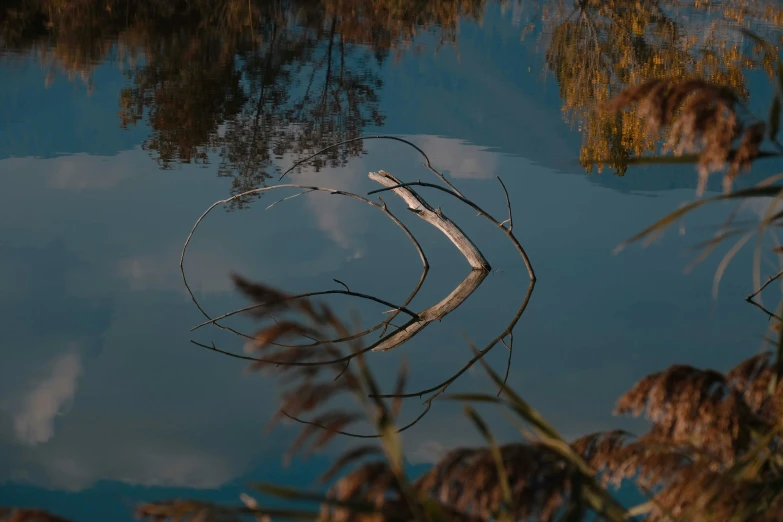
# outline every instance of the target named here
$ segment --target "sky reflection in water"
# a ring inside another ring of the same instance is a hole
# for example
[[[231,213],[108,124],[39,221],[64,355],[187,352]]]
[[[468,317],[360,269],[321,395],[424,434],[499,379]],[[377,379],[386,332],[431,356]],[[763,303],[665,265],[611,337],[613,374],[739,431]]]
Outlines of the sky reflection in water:
[[[0,503],[42,506],[82,520],[124,516],[136,500],[184,496],[233,500],[250,479],[309,486],[329,459],[351,441],[344,441],[306,462],[283,469],[280,457],[297,427],[279,426],[269,434],[262,429],[277,407],[275,381],[264,376],[242,374],[244,364],[192,346],[190,338],[240,352],[241,342],[214,329],[188,330],[203,320],[184,291],[178,267],[181,246],[196,217],[212,202],[259,180],[260,165],[289,166],[297,157],[291,148],[261,160],[264,153],[242,150],[246,164],[211,151],[209,165],[179,164],[175,153],[172,170],[160,171],[160,150],[147,151],[156,132],[145,118],[123,130],[117,117],[119,96],[129,81],[111,60],[94,67],[91,89],[57,75],[45,90],[47,72],[35,55],[23,52],[8,54],[0,66],[0,172],[5,196],[0,212],[0,304],[6,336],[4,364],[0,370]],[[506,213],[503,192],[494,177],[503,177],[514,205],[515,231],[534,263],[539,279],[531,302],[518,327],[510,383],[570,437],[618,424],[611,414],[614,399],[641,376],[676,361],[725,368],[758,349],[766,320],[740,299],[751,289],[748,253],[741,254],[724,278],[719,301],[710,299],[714,261],[685,276],[687,247],[711,232],[704,227],[721,221],[723,209],[708,209],[690,222],[685,237],[670,234],[656,246],[611,255],[616,244],[694,195],[695,175],[691,169],[632,169],[622,178],[607,171],[587,177],[579,164],[581,136],[563,121],[556,77],[543,78],[545,37],[520,40],[525,11],[501,11],[489,5],[482,25],[462,20],[458,46],[403,53],[399,60],[365,61],[360,47],[352,54],[360,79],[380,78],[376,111],[358,130],[400,135],[414,142],[470,197],[499,217]],[[243,305],[228,276],[233,271],[295,293],[334,288],[333,278],[393,302],[402,302],[420,277],[420,261],[404,235],[372,208],[324,194],[307,195],[263,211],[277,193],[234,212],[215,211],[194,238],[187,267],[190,284],[213,316]],[[432,206],[440,206],[474,240],[495,270],[463,305],[394,352],[374,354],[369,360],[388,389],[402,357],[411,362],[411,388],[422,388],[447,378],[470,358],[464,335],[482,344],[504,329],[527,290],[527,271],[499,231],[441,195],[425,193]],[[332,165],[292,175],[294,182],[365,193],[376,188],[366,173],[383,169],[407,181],[431,176],[414,150],[394,142],[368,141],[361,156],[349,150]],[[441,234],[406,213],[401,202],[390,196],[385,198],[421,241],[433,265],[424,287],[409,307],[419,310],[438,302],[468,275],[469,266]],[[412,466],[430,463],[449,448],[480,442],[457,406],[439,403],[404,440]],[[338,297],[329,300],[342,314],[357,309],[367,324],[378,322],[382,306]],[[461,377],[451,391],[490,389],[480,370]],[[752,102],[763,105],[765,76],[754,73],[747,78]],[[490,416],[501,438],[511,439],[515,432],[499,416]],[[507,355],[501,345],[488,359],[500,369]],[[403,411],[415,417],[421,405],[411,400]],[[346,137],[357,130],[338,128],[333,135]],[[299,147],[317,149],[318,140]]]

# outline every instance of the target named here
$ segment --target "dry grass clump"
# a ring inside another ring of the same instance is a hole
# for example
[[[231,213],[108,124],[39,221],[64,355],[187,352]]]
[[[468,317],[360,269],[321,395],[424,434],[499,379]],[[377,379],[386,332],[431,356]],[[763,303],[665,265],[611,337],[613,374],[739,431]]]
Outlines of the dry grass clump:
[[[602,474],[603,481],[617,484],[630,479],[653,499],[647,521],[669,521],[675,518],[703,520],[783,520],[780,482],[783,478],[779,464],[783,459],[779,446],[780,407],[782,397],[779,386],[773,395],[768,392],[774,372],[771,354],[765,353],[744,361],[726,374],[678,364],[644,378],[618,400],[617,412],[645,416],[653,422],[647,433],[631,441],[623,431],[589,435],[575,443],[591,465]]]
[[[676,156],[698,152],[699,194],[703,193],[709,173],[725,169],[724,188],[726,192],[730,191],[734,179],[741,170],[746,170],[758,156],[760,146],[765,136],[766,124],[760,121],[746,126],[737,115],[739,101],[732,89],[699,79],[680,81],[668,79],[653,79],[639,85],[626,88],[602,107],[604,111],[615,112],[634,104],[639,115],[647,121],[647,130],[651,135],[669,131],[663,152],[673,151]],[[739,144],[735,150],[732,145],[741,137]]]
[[[70,521],[41,509],[6,508],[0,507],[0,522],[70,522]]]
[[[502,508],[512,520],[536,520],[544,522],[557,520],[562,514],[578,481],[579,471],[559,454],[546,445],[537,443],[503,445],[499,449],[513,502],[512,506],[504,506],[503,486],[493,451],[488,448],[458,449],[451,452],[415,483],[417,489],[460,513],[469,514],[483,520],[491,520]]]
[[[304,425],[287,456],[319,450],[350,425],[369,418],[376,432],[363,436],[377,441],[347,450],[320,479],[328,487],[325,494],[299,492],[276,486],[257,486],[261,492],[300,502],[294,510],[266,507],[246,494],[240,506],[220,506],[198,501],[178,500],[139,505],[137,516],[158,522],[231,522],[254,519],[263,522],[278,518],[349,522],[445,520],[464,521],[534,520],[544,522],[590,519],[591,515],[612,522],[628,521],[628,512],[615,501],[604,487],[631,480],[651,499],[635,511],[648,522],[749,520],[767,522],[783,520],[783,454],[779,449],[783,394],[775,384],[778,370],[770,353],[752,357],[725,373],[678,364],[643,378],[617,401],[617,412],[645,416],[652,422],[647,432],[636,438],[621,430],[586,435],[568,445],[538,413],[504,384],[502,378],[485,365],[492,382],[501,387],[502,396],[473,394],[450,398],[505,407],[523,421],[523,441],[499,446],[478,414],[469,407],[465,411],[488,442],[486,447],[454,449],[414,482],[405,475],[402,446],[396,424],[406,380],[404,369],[400,371],[395,392],[384,399],[364,360],[360,343],[353,341],[347,354],[330,343],[289,349],[273,345],[282,339],[346,337],[350,331],[327,307],[236,277],[237,286],[258,304],[254,313],[264,322],[249,345],[267,357],[282,357],[284,352],[302,352],[278,366],[254,360],[251,367],[274,370],[285,383],[281,412],[272,422],[291,417]],[[6,511],[0,520],[62,522],[41,512]],[[345,395],[355,398],[364,411],[352,412],[334,399]],[[302,507],[316,503],[319,509]]]

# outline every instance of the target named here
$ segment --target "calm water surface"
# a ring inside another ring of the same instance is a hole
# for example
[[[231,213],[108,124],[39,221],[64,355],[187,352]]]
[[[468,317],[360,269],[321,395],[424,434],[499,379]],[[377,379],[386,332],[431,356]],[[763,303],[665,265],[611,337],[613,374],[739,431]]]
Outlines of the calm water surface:
[[[228,2],[217,15],[194,3],[175,9],[80,2],[58,11],[43,1],[3,6],[0,75],[0,305],[4,338],[0,371],[0,505],[36,505],[79,520],[128,519],[137,501],[188,496],[235,502],[248,483],[265,480],[309,488],[328,462],[352,441],[339,441],[319,454],[285,468],[281,456],[299,429],[291,424],[263,430],[278,406],[279,383],[269,376],[243,372],[245,363],[196,347],[191,339],[241,354],[242,341],[215,328],[190,329],[204,320],[186,292],[179,269],[180,251],[193,222],[212,202],[276,180],[282,169],[326,145],[364,134],[394,134],[416,143],[461,191],[498,217],[507,211],[498,176],[503,177],[513,203],[515,232],[530,256],[540,280],[517,328],[509,382],[569,437],[629,423],[611,416],[613,401],[640,377],[675,362],[725,369],[759,349],[766,319],[741,300],[752,289],[749,252],[740,255],[722,280],[718,300],[711,296],[716,257],[684,276],[694,243],[709,237],[727,209],[710,208],[688,222],[684,237],[672,232],[650,248],[611,253],[617,244],[694,195],[696,176],[692,167],[585,171],[579,157],[622,157],[649,149],[644,136],[630,128],[614,129],[592,111],[627,83],[662,74],[700,74],[749,92],[749,105],[765,116],[768,89],[763,64],[739,63],[752,46],[730,25],[739,21],[772,38],[781,38],[769,12],[753,2],[746,19],[726,19],[723,7],[672,12],[664,22],[610,2],[574,15],[570,3],[472,4],[450,19],[454,5],[436,1],[406,21],[338,12],[317,3],[253,6],[251,15]],[[287,192],[277,191],[213,212],[193,240],[185,266],[191,286],[206,311],[215,316],[245,304],[232,286],[231,271],[297,293],[338,288],[334,279],[392,302],[403,302],[421,274],[421,262],[405,236],[379,213],[366,205],[326,194],[310,194],[264,210]],[[411,388],[424,388],[448,378],[470,358],[465,335],[481,346],[504,329],[524,299],[529,274],[501,232],[438,192],[426,197],[458,223],[491,263],[494,271],[462,306],[393,352],[371,354],[370,364],[388,389],[403,358],[411,365]],[[381,168],[405,180],[435,181],[414,149],[397,142],[378,140],[347,145],[292,174],[290,181],[365,193],[377,187],[366,175]],[[430,260],[431,272],[409,308],[421,310],[442,299],[469,274],[469,266],[445,237],[404,210],[402,202],[388,194],[385,199],[418,237]],[[411,467],[425,466],[453,447],[481,443],[458,406],[441,403],[403,437]],[[342,314],[357,310],[368,325],[382,319],[383,306],[339,296],[326,300]],[[461,376],[450,391],[491,391],[480,369]],[[502,439],[516,436],[500,415],[488,414]],[[508,352],[500,345],[487,359],[502,372]],[[412,419],[422,407],[414,399],[403,410]],[[763,167],[744,182],[762,179]]]

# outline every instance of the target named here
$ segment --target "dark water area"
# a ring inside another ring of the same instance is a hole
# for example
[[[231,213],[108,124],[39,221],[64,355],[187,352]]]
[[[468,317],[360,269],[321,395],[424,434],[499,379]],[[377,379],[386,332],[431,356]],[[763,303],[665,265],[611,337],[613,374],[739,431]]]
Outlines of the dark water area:
[[[650,1],[668,17],[665,22],[615,1],[588,8],[592,29],[575,19],[571,2],[412,1],[401,13],[379,4],[317,2],[71,2],[3,2],[0,12],[0,322],[5,332],[0,369],[0,505],[39,506],[77,520],[130,520],[137,502],[178,497],[233,502],[255,481],[314,489],[318,475],[355,440],[338,438],[317,455],[285,465],[282,456],[301,427],[291,423],[264,429],[279,407],[280,380],[244,369],[247,363],[195,346],[192,340],[243,355],[244,340],[212,326],[190,331],[205,320],[185,289],[179,264],[183,245],[195,221],[212,203],[257,187],[276,185],[282,171],[326,146],[363,135],[393,135],[414,143],[459,191],[501,220],[507,211],[501,177],[513,206],[514,231],[539,277],[530,301],[516,326],[508,382],[568,438],[615,427],[638,428],[644,423],[611,415],[615,400],[643,376],[674,363],[726,369],[760,350],[768,319],[742,300],[753,290],[752,249],[740,252],[722,277],[718,298],[713,298],[713,278],[725,247],[687,274],[694,244],[709,238],[726,216],[728,206],[708,207],[645,249],[634,245],[614,255],[615,246],[696,195],[697,175],[693,166],[619,166],[622,158],[651,152],[657,145],[636,121],[615,125],[595,109],[627,85],[660,75],[701,76],[735,87],[753,111],[765,118],[770,94],[769,67],[737,27],[748,27],[779,45],[783,27],[777,2],[742,2],[739,16],[731,1],[705,8]],[[266,208],[296,190],[280,189],[220,205],[202,222],[189,247],[185,269],[193,294],[212,317],[246,305],[229,276],[233,272],[293,293],[341,288],[334,280],[392,303],[403,303],[421,276],[421,262],[407,237],[375,208],[341,197],[315,192]],[[431,205],[440,208],[471,238],[493,269],[461,305],[392,351],[368,354],[367,361],[385,389],[392,389],[400,362],[408,361],[411,389],[429,388],[459,371],[472,356],[465,337],[482,346],[505,329],[525,299],[530,277],[519,255],[498,229],[442,193],[420,191]],[[405,181],[438,182],[414,149],[401,142],[379,139],[343,144],[288,174],[287,182],[365,194],[380,187],[367,174],[382,169]],[[431,264],[425,283],[407,307],[420,311],[442,300],[471,273],[467,262],[445,236],[406,210],[399,197],[382,196],[420,242]],[[458,404],[440,400],[402,439],[412,474],[429,467],[450,449],[484,443]],[[323,296],[343,318],[358,311],[363,326],[382,321],[388,306],[344,296]],[[478,365],[456,380],[448,392],[495,392]],[[520,434],[498,411],[486,410],[485,415],[500,441],[514,441]],[[736,185],[748,186],[776,172],[761,162]],[[503,374],[509,353],[499,344],[485,359]],[[414,419],[424,406],[414,398],[403,404],[403,419]],[[587,172],[586,158],[609,158],[613,165]],[[758,219],[763,202],[743,208],[744,219]],[[234,316],[225,323],[252,331],[252,321]],[[764,259],[765,274],[777,272],[776,258]],[[717,175],[706,193],[722,190]]]

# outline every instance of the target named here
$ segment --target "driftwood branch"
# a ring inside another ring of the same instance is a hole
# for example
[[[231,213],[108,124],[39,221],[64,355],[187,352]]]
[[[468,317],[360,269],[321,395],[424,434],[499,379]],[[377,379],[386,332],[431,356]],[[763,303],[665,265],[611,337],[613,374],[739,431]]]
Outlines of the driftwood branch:
[[[386,187],[368,192],[368,195],[379,193],[403,187],[419,186],[432,188],[449,194],[475,210],[479,215],[484,217],[497,227],[500,228],[512,243],[520,254],[526,266],[531,281],[536,282],[535,272],[527,254],[522,246],[516,238],[511,230],[507,228],[499,221],[472,201],[466,198],[460,194],[447,188],[435,184],[418,181],[416,182],[401,183],[397,185]]]
[[[408,341],[435,320],[440,320],[463,303],[487,277],[488,273],[482,270],[472,270],[466,279],[459,285],[443,300],[418,314],[418,317],[399,327],[399,329],[374,345],[371,351],[387,351],[397,347]]]
[[[513,221],[509,194],[503,182],[499,179],[505,195],[509,218],[500,222],[462,194],[439,172],[432,167],[426,154],[414,144],[404,139],[392,136],[365,136],[331,145],[298,162],[284,173],[281,178],[299,166],[328,150],[343,144],[366,139],[382,139],[399,141],[416,149],[426,159],[426,165],[448,188],[425,182],[403,183],[383,171],[368,174],[370,178],[384,186],[370,193],[392,191],[407,203],[409,209],[444,233],[467,259],[473,270],[463,282],[441,301],[417,314],[406,308],[422,286],[428,272],[429,264],[419,243],[409,230],[388,209],[385,202],[379,197],[377,203],[356,194],[328,188],[291,184],[257,188],[214,203],[196,221],[183,247],[180,263],[184,284],[194,303],[207,320],[204,324],[211,324],[244,337],[249,337],[218,322],[226,317],[256,307],[252,306],[213,319],[200,306],[188,284],[184,269],[184,260],[187,248],[199,224],[215,207],[247,196],[283,188],[299,188],[301,192],[272,203],[269,207],[310,192],[320,191],[352,198],[375,207],[400,227],[415,247],[422,261],[423,271],[415,288],[401,306],[391,305],[394,311],[386,321],[358,334],[350,334],[346,329],[340,332],[340,339],[325,340],[310,338],[314,343],[290,346],[293,350],[322,345],[331,355],[334,343],[354,340],[382,327],[381,339],[346,356],[328,360],[310,361],[292,358],[284,351],[279,354],[286,360],[277,361],[239,355],[218,349],[215,345],[195,344],[231,357],[279,366],[326,366],[338,363],[346,365],[337,375],[336,380],[347,370],[348,364],[353,358],[370,350],[383,351],[396,347],[409,340],[433,321],[442,318],[462,304],[487,277],[490,266],[476,246],[440,209],[435,209],[409,187],[416,186],[433,188],[443,191],[472,208],[502,230],[518,251],[529,273],[530,282],[520,307],[504,331],[480,350],[455,374],[435,386],[412,393],[402,393],[401,389],[392,394],[383,394],[374,389],[370,396],[400,399],[425,395],[424,408],[416,418],[399,430],[403,431],[414,425],[429,412],[434,400],[473,365],[497,345],[508,341],[510,365],[513,331],[528,305],[536,279],[532,266],[523,248],[513,233]],[[335,281],[345,289],[291,296],[295,300],[299,297],[337,293],[365,298],[378,302],[383,300],[351,291],[343,282]],[[414,316],[409,322],[386,334],[386,329],[400,312]],[[334,429],[319,423],[294,419],[330,431]],[[267,345],[290,348],[286,345],[270,342]],[[355,435],[340,430],[343,435]]]
[[[422,198],[416,192],[405,186],[401,186],[401,182],[389,173],[382,170],[378,172],[370,172],[368,176],[372,180],[388,188],[395,187],[391,190],[404,201],[417,216],[434,226],[450,239],[453,244],[458,248],[474,270],[490,271],[491,267],[474,243],[466,236],[462,230],[439,209],[434,209]]]

